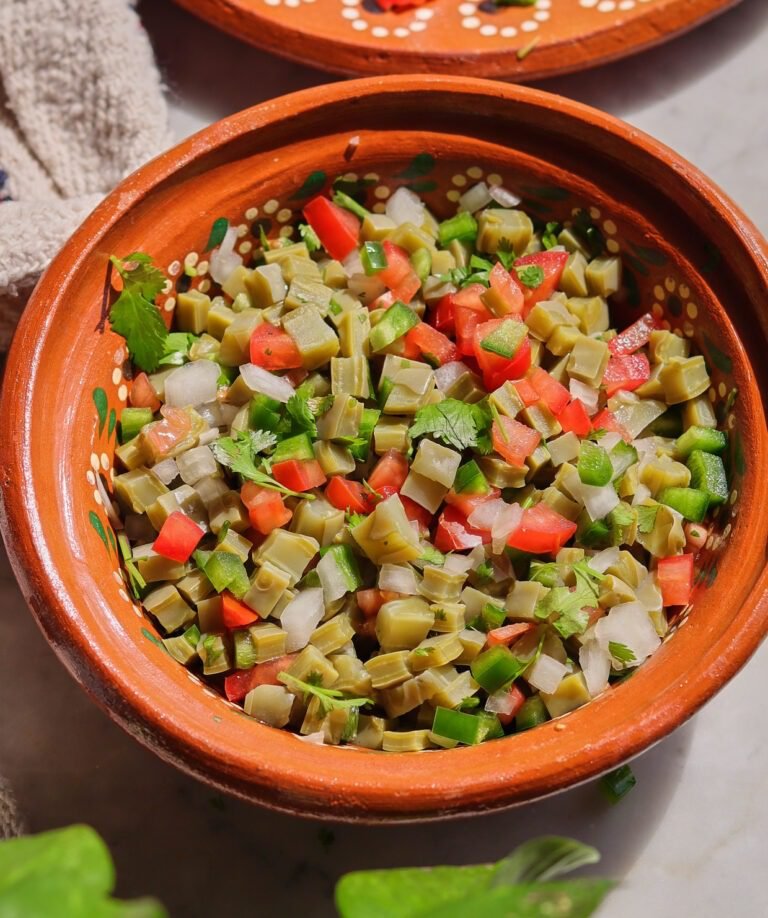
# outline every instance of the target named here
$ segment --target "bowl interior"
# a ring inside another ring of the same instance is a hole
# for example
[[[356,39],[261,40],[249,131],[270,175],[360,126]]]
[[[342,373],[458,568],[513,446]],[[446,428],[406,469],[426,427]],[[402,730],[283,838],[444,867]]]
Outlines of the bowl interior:
[[[42,280],[15,345],[5,399],[26,399],[27,410],[14,413],[23,431],[11,465],[28,469],[17,499],[4,493],[12,553],[25,572],[25,592],[47,634],[78,679],[132,732],[175,763],[231,791],[282,809],[345,818],[412,818],[488,808],[525,800],[589,777],[640,751],[694,711],[754,648],[766,617],[751,597],[763,568],[766,542],[765,485],[756,473],[765,469],[765,418],[747,350],[764,354],[766,331],[756,320],[760,278],[751,249],[723,209],[700,190],[695,172],[686,175],[634,140],[611,120],[530,90],[431,80],[432,86],[350,90],[377,84],[366,80],[326,94],[313,91],[250,111],[204,133],[133,176],[101,205]],[[335,182],[377,212],[400,185],[420,193],[439,217],[453,212],[460,193],[480,179],[515,191],[538,220],[588,219],[626,263],[625,285],[611,310],[619,327],[650,310],[706,357],[713,381],[708,395],[729,435],[730,500],[717,512],[715,528],[700,559],[694,605],[680,615],[662,649],[630,679],[561,720],[487,746],[406,756],[307,745],[246,716],[167,655],[154,626],[129,595],[98,483],[110,492],[117,420],[127,397],[126,347],[107,324],[109,255],[146,251],[169,276],[160,306],[171,313],[178,291],[209,288],[208,257],[219,217],[237,225],[245,262],[261,230],[294,238],[303,203]]]

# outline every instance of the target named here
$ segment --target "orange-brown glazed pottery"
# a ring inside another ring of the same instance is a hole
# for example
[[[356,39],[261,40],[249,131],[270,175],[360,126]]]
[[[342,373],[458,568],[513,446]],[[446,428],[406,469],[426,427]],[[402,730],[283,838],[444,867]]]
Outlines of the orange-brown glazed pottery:
[[[375,0],[176,0],[182,6],[221,29],[280,56],[332,72],[350,75],[427,72],[528,80],[576,71],[635,53],[678,35],[736,4],[740,0],[535,0],[528,6],[507,6],[488,0],[433,0],[415,9],[383,12]]]
[[[23,592],[50,643],[77,680],[124,728],[166,760],[224,790],[274,808],[309,815],[360,821],[413,820],[496,809],[540,797],[598,775],[645,750],[689,717],[740,669],[765,635],[767,623],[768,441],[761,392],[768,391],[768,263],[765,243],[748,220],[721,191],[675,153],[618,120],[573,102],[526,88],[462,78],[410,76],[337,83],[271,101],[215,124],[148,164],[122,183],[86,220],[46,272],[26,310],[9,356],[0,412],[3,534]],[[561,219],[584,207],[627,268],[625,286],[613,308],[619,326],[650,309],[705,354],[713,376],[709,395],[729,436],[730,500],[718,512],[712,536],[701,556],[694,601],[658,652],[631,677],[583,708],[531,731],[476,747],[398,755],[308,744],[248,717],[166,654],[154,626],[127,592],[101,490],[110,491],[116,424],[127,394],[125,345],[106,324],[108,255],[147,251],[170,278],[159,305],[171,313],[177,292],[191,282],[182,265],[197,265],[193,286],[208,289],[206,247],[214,220],[223,217],[240,227],[240,251],[247,254],[261,225],[290,237],[305,198],[324,190],[338,175],[378,210],[397,186],[415,188],[439,217],[453,212],[460,189],[480,179],[515,190],[540,220]]]

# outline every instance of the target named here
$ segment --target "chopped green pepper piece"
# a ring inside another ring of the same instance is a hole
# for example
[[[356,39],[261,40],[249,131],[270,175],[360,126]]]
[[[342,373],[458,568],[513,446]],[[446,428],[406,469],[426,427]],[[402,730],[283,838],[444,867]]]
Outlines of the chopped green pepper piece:
[[[691,472],[691,485],[707,495],[709,506],[721,505],[728,499],[729,491],[728,482],[724,464],[721,457],[710,452],[706,452],[696,449],[689,454],[687,465]]]
[[[153,412],[148,408],[133,408],[127,407],[122,410],[120,417],[120,442],[124,444],[135,438],[144,426],[153,420]]]
[[[613,470],[612,480],[615,481],[622,477],[629,467],[636,463],[638,458],[637,450],[632,446],[621,439],[610,451],[609,457]]]
[[[218,593],[227,589],[238,598],[242,598],[248,590],[250,585],[247,573],[243,564],[237,556],[227,551],[212,551],[203,564],[202,569]],[[197,556],[203,556],[205,552],[195,552],[195,559],[199,564]]]
[[[607,451],[597,444],[585,439],[581,444],[577,467],[579,477],[582,483],[593,486],[603,486],[608,484],[614,476],[614,469]]]
[[[388,267],[388,263],[386,254],[381,243],[377,241],[366,241],[360,250],[360,257],[364,271],[367,276],[371,276]]]
[[[430,250],[426,248],[418,248],[411,256],[411,262],[417,275],[423,284],[429,276],[432,268],[432,263],[433,259]]]
[[[382,350],[404,335],[420,321],[416,313],[399,301],[395,301],[386,311],[378,323],[371,331],[369,337],[371,349],[375,352]]]
[[[490,694],[495,692],[507,683],[520,674],[520,662],[507,647],[499,645],[483,652],[473,660],[470,667],[473,678],[480,686]]]
[[[695,425],[688,428],[677,440],[675,444],[676,453],[681,458],[685,459],[694,451],[701,451],[706,453],[721,454],[727,446],[727,436],[725,432],[715,429]]]
[[[686,519],[697,523],[702,522],[706,515],[709,503],[709,497],[705,491],[693,488],[669,487],[661,491],[657,498],[658,502],[677,510]]]
[[[539,695],[533,695],[525,701],[519,710],[516,716],[515,721],[516,730],[519,732],[535,727],[549,719],[549,715],[543,701]]]
[[[346,584],[348,591],[352,592],[358,589],[362,586],[362,580],[356,556],[348,545],[344,544],[336,544],[321,550],[321,556],[331,555]]]
[[[512,319],[508,319],[503,322],[486,337],[481,340],[480,345],[482,349],[508,359],[514,358],[520,346],[527,335],[527,326],[522,322]]]
[[[272,463],[277,463],[289,460],[296,460],[303,461],[315,459],[311,437],[306,433],[302,433],[279,442],[275,448],[274,452],[271,458]]]
[[[458,468],[453,485],[454,490],[458,493],[464,493],[476,495],[489,493],[488,481],[475,460],[470,460]]]
[[[476,239],[478,231],[478,223],[470,213],[462,212],[441,222],[438,228],[438,237],[440,246],[445,248],[454,240],[472,242]]]
[[[465,713],[460,711],[437,706],[432,726],[432,733],[468,745],[475,745],[491,738],[490,733],[496,733],[495,726],[499,723],[498,718]]]
[[[251,399],[249,407],[249,427],[254,430],[277,431],[281,421],[280,408],[280,402],[262,394],[258,394]]]

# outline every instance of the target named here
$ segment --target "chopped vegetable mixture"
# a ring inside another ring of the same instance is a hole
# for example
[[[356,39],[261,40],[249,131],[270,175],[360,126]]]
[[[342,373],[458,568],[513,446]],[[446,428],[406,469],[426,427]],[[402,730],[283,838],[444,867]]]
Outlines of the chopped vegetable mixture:
[[[622,260],[606,253],[589,220],[539,225],[509,191],[479,183],[462,194],[457,213],[440,223],[406,187],[391,195],[384,214],[371,213],[341,191],[306,203],[300,243],[263,238],[249,267],[235,251],[236,227],[230,227],[211,257],[212,293],[178,292],[170,333],[153,303],[165,280],[145,254],[113,259],[123,284],[110,316],[113,329],[125,336],[135,369],[127,408],[122,411],[115,483],[122,524],[119,540],[130,585],[164,635],[167,651],[263,723],[290,730],[309,741],[402,752],[479,743],[534,727],[583,705],[640,665],[660,646],[672,614],[691,601],[696,553],[708,540],[708,514],[729,496],[723,456],[727,443],[706,396],[710,383],[705,359],[648,313],[623,330],[612,327],[609,302],[622,288]]]

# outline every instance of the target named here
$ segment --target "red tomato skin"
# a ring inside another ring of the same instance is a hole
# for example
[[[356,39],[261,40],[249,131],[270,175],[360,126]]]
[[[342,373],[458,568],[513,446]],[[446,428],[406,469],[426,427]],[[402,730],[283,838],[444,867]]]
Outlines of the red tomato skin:
[[[260,618],[259,614],[247,606],[240,602],[228,591],[224,591],[221,595],[222,601],[222,619],[225,627],[229,630],[245,627],[258,621]]]
[[[580,437],[584,437],[588,435],[592,427],[590,419],[582,402],[577,399],[573,399],[556,417],[562,428],[564,433],[572,432]]]
[[[406,496],[401,495],[400,499],[404,509],[406,516],[410,521],[418,523],[423,533],[428,532],[433,520],[433,514],[428,510]]]
[[[376,309],[387,309],[392,305],[393,305],[397,298],[392,291],[387,290],[369,304],[369,310],[372,311]]]
[[[462,514],[468,518],[476,508],[489,500],[496,499],[501,495],[500,489],[493,487],[489,487],[489,490],[483,494],[471,494],[463,492],[458,494],[451,489],[445,497],[446,504],[454,507]]]
[[[646,313],[607,344],[613,355],[630,355],[648,343],[652,331],[659,329],[661,325],[651,313]]]
[[[391,291],[395,298],[406,304],[410,302],[421,287],[421,282],[414,270],[406,250],[385,239],[382,245],[388,264],[386,268],[377,272],[377,276]]]
[[[202,528],[181,511],[174,511],[165,520],[153,545],[153,550],[162,556],[181,563],[186,563],[204,536]]]
[[[539,394],[527,379],[522,378],[512,381],[518,395],[526,407],[527,407],[539,401]]]
[[[439,300],[431,317],[433,326],[440,332],[451,335],[455,335],[455,318],[454,311],[455,305],[452,294],[448,294]]]
[[[371,488],[378,493],[383,493],[382,489],[387,488],[393,489],[392,493],[399,492],[403,485],[409,472],[409,463],[404,454],[394,449],[390,449],[381,456],[367,480]]]
[[[289,668],[298,654],[293,653],[264,663],[258,664],[248,670],[240,670],[226,676],[224,680],[225,695],[229,701],[236,702],[242,701],[253,688],[263,684],[281,685],[277,675]]]
[[[511,418],[500,416],[498,420],[493,422],[492,429],[492,438],[493,448],[512,465],[519,467],[523,466],[526,458],[532,454],[541,441],[541,433]]]
[[[146,373],[142,372],[136,375],[131,384],[129,395],[129,402],[132,407],[143,408],[149,408],[154,414],[160,408],[161,402],[152,386]]]
[[[527,698],[520,689],[513,683],[508,690],[508,694],[514,703],[513,709],[509,712],[505,714],[497,712],[497,716],[503,725],[509,725],[513,720]]]
[[[410,357],[409,349],[415,352],[415,357],[410,359],[430,358],[429,362],[439,366],[458,360],[458,352],[454,343],[445,335],[425,322],[421,322],[413,328],[406,334],[404,356]]]
[[[544,273],[544,278],[541,284],[534,288],[529,288],[521,284],[524,300],[525,316],[539,302],[549,299],[557,288],[569,256],[567,252],[553,251],[545,251],[532,254],[516,259],[514,268],[532,265],[540,267]],[[514,272],[512,280],[516,280]]]
[[[517,529],[509,536],[507,544],[511,547],[533,554],[546,554],[555,555],[576,532],[577,525],[563,517],[546,504],[541,503],[523,511],[523,516]]]
[[[254,329],[250,339],[249,349],[251,363],[268,370],[277,370],[294,369],[302,367],[302,360],[301,355],[293,340],[288,333],[264,321]]]
[[[648,359],[644,354],[630,354],[611,357],[606,368],[603,378],[602,383],[609,398],[619,391],[632,391],[645,383],[650,378],[650,367]]]
[[[501,626],[488,632],[486,644],[490,647],[500,645],[508,646],[526,634],[538,627],[535,623],[515,623]]]
[[[365,514],[371,512],[372,508],[371,496],[359,482],[349,480],[341,476],[332,476],[325,490],[325,498],[336,508],[350,512]]]
[[[279,492],[261,487],[251,482],[246,482],[240,491],[241,500],[248,510],[251,526],[262,535],[267,535],[274,529],[282,527],[289,522],[292,517],[292,511],[285,506],[283,499]]]
[[[657,566],[657,577],[662,596],[662,605],[667,606],[683,606],[689,604],[693,590],[694,574],[694,555],[689,553],[664,558],[659,560]]]
[[[491,533],[474,529],[470,527],[465,516],[455,507],[448,506],[444,509],[439,518],[434,541],[435,547],[444,552],[468,549],[491,542]]]
[[[284,487],[294,491],[301,492],[307,491],[325,484],[327,479],[320,466],[316,460],[287,460],[275,464],[272,468],[272,476]]]
[[[605,430],[618,433],[626,442],[631,442],[633,438],[625,428],[616,419],[612,412],[607,409],[606,408],[592,419],[592,426],[594,430]]]
[[[358,246],[361,222],[355,215],[322,196],[316,196],[303,207],[304,216],[319,238],[323,246],[332,258],[342,261]]]
[[[565,408],[571,398],[569,390],[556,380],[547,372],[539,367],[534,367],[527,378],[549,410],[556,415]]]
[[[358,606],[367,618],[374,618],[383,604],[401,598],[402,594],[391,591],[385,591],[375,588],[361,590],[356,593],[356,600]]]
[[[517,279],[499,262],[491,270],[489,277],[490,286],[504,301],[505,307],[503,311],[504,317],[511,316],[522,316],[525,305],[525,300],[522,288]]]

